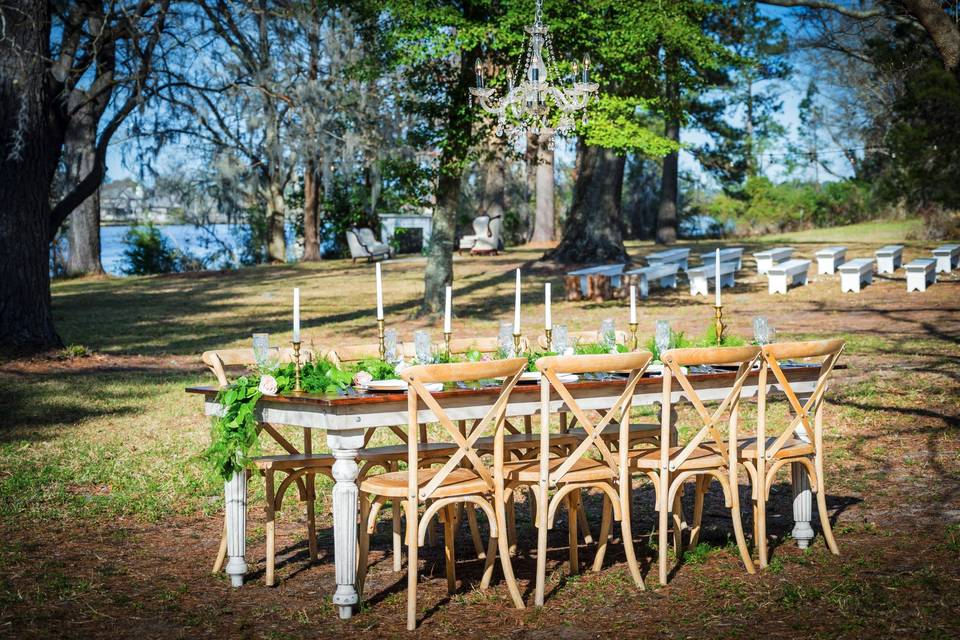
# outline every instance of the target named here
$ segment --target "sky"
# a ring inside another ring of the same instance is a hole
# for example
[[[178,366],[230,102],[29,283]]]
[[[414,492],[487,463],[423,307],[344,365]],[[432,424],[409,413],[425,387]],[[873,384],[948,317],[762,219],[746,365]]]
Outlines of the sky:
[[[793,60],[794,72],[787,81],[777,83],[782,96],[783,106],[778,118],[788,133],[780,140],[778,148],[769,149],[771,153],[784,153],[789,142],[797,140],[797,130],[799,123],[799,104],[803,98],[812,70],[802,65],[800,60]],[[125,164],[121,151],[123,143],[122,137],[118,134],[108,149],[107,160],[107,177],[110,181],[125,178],[138,179],[135,154],[128,152]],[[717,186],[713,178],[705,173],[691,153],[685,150],[680,153],[680,170],[699,179],[705,188],[712,188]],[[179,163],[187,157],[189,147],[182,145],[171,147],[161,153],[160,168]],[[778,158],[771,164],[769,160],[764,160],[765,175],[776,182],[789,178],[782,160]],[[789,34],[794,23],[790,10],[781,8],[764,6],[761,10],[766,15],[780,17]],[[681,132],[681,143],[691,145],[701,145],[709,139],[707,135],[694,129],[686,129]],[[557,145],[561,162],[572,163],[572,157],[565,157],[572,154],[572,145]],[[820,172],[819,176],[822,181],[837,180],[824,172]]]

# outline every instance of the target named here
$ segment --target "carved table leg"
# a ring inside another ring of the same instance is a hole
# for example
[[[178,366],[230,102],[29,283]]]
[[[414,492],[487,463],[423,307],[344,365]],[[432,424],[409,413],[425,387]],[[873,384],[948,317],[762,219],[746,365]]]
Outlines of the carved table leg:
[[[793,512],[795,525],[792,531],[792,535],[800,549],[806,549],[814,536],[814,532],[811,526],[812,512],[812,494],[806,469],[799,463],[791,463],[791,469],[793,492]]]
[[[340,619],[346,619],[352,617],[354,605],[358,603],[358,595],[356,589],[357,535],[358,505],[358,488],[356,482],[359,470],[357,462],[358,450],[363,447],[364,434],[362,429],[337,432],[328,432],[328,443],[336,460],[332,470],[335,483],[333,490],[333,509],[335,552],[335,567],[337,588],[332,600],[339,608]]]
[[[245,560],[246,510],[247,496],[247,476],[246,471],[241,471],[234,474],[224,485],[227,537],[227,550],[228,560],[225,572],[230,576],[232,587],[238,587],[242,586],[247,568]]]

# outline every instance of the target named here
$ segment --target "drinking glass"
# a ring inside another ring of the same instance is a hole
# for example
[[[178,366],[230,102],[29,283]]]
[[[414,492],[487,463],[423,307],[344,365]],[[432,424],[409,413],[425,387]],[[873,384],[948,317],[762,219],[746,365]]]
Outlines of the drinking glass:
[[[432,362],[432,344],[430,334],[427,330],[417,330],[414,335],[415,349],[416,357],[419,364],[428,364]]]
[[[762,346],[768,344],[770,341],[770,328],[766,317],[762,316],[753,317],[753,326],[755,343]]]
[[[670,348],[671,339],[669,322],[664,320],[659,320],[656,322],[655,337],[655,343],[659,354],[661,354]]]
[[[499,330],[498,339],[500,350],[509,358],[514,357],[513,323],[506,321],[501,321]]]
[[[392,363],[396,363],[398,360],[397,355],[398,335],[396,329],[390,328],[385,330],[384,335],[384,357],[387,362]]]
[[[602,319],[599,335],[599,340],[603,346],[609,350],[615,349],[616,343],[616,333],[615,324],[613,319],[608,318],[603,320]]]
[[[551,342],[551,350],[558,354],[563,355],[568,347],[568,333],[566,325],[554,324],[552,329]]]
[[[271,352],[268,333],[254,333],[252,337],[253,354],[256,365],[259,370],[267,370],[271,362]]]

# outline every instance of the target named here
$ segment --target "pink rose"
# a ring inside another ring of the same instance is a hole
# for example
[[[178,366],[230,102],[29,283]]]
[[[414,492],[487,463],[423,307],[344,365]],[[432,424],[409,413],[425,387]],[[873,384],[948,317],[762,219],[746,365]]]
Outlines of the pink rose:
[[[277,394],[278,388],[278,384],[275,378],[270,375],[263,375],[260,380],[258,389],[263,395],[272,396]]]
[[[363,387],[373,380],[373,376],[369,373],[365,371],[359,371],[354,375],[353,380],[353,384],[359,387]]]

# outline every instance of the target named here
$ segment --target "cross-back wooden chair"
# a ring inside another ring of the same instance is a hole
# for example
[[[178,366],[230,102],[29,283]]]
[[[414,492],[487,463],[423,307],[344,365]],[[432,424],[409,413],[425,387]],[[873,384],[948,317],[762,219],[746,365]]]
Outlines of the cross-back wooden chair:
[[[489,586],[498,548],[505,579],[514,603],[519,609],[524,606],[513,574],[506,538],[503,534],[506,526],[504,475],[504,419],[510,395],[526,366],[526,359],[516,358],[497,361],[413,366],[403,370],[401,377],[408,382],[408,466],[406,470],[369,476],[360,484],[360,547],[357,583],[361,597],[366,574],[369,543],[378,511],[386,500],[402,500],[406,511],[408,559],[408,590],[407,629],[416,628],[416,593],[418,573],[418,547],[423,544],[427,525],[435,515],[443,514],[445,555],[448,590],[452,593],[456,587],[454,540],[457,507],[464,503],[475,505],[485,512],[490,524],[490,539],[487,548],[481,588]],[[465,433],[450,419],[440,403],[424,385],[432,383],[455,383],[504,377],[499,395],[480,421]],[[430,411],[457,448],[438,468],[418,468],[420,411],[422,406]],[[492,428],[499,444],[495,447],[492,465],[486,463],[475,445],[481,435]],[[420,504],[428,504],[421,518],[419,514]]]
[[[823,406],[829,379],[845,345],[843,340],[830,340],[769,344],[762,347],[762,356],[767,366],[761,369],[759,376],[758,421],[756,438],[743,438],[739,443],[741,457],[752,478],[755,505],[754,512],[755,534],[760,566],[766,568],[768,560],[766,533],[766,503],[776,474],[781,467],[793,463],[799,463],[809,476],[812,490],[816,493],[819,515],[825,541],[833,555],[839,555],[839,550],[832,531],[826,506],[824,483]],[[782,368],[781,360],[820,358],[820,369],[816,386],[804,403],[798,398]],[[779,435],[772,434],[767,419],[767,385],[772,382],[778,383],[787,399],[791,421]]]
[[[579,572],[578,540],[578,511],[582,510],[579,496],[582,490],[599,489],[604,495],[603,517],[593,569],[597,572],[602,565],[611,526],[611,518],[620,522],[629,567],[638,587],[643,585],[633,548],[629,514],[630,504],[630,477],[628,468],[629,410],[636,387],[652,356],[648,351],[623,354],[567,356],[549,356],[538,359],[536,365],[541,374],[540,444],[538,457],[533,460],[514,461],[506,466],[508,490],[523,485],[535,487],[531,493],[536,501],[536,524],[538,532],[537,568],[535,600],[537,606],[543,606],[546,572],[547,532],[553,527],[556,511],[562,502],[568,511],[569,566],[571,575]],[[583,374],[590,372],[629,372],[624,388],[611,407],[595,422],[580,405],[559,377],[564,374]],[[551,391],[560,396],[566,410],[576,415],[585,433],[583,438],[561,455],[556,455],[550,432],[550,411]],[[603,436],[610,424],[618,425],[620,446],[616,454],[612,451]],[[557,490],[551,499],[548,492],[552,489]]]
[[[691,546],[697,543],[702,517],[704,496],[713,477],[719,482],[724,492],[726,506],[730,509],[737,545],[744,564],[749,573],[754,573],[755,569],[744,538],[738,495],[738,448],[727,443],[737,441],[738,409],[743,386],[760,354],[758,346],[673,349],[661,354],[661,360],[666,366],[663,375],[663,390],[660,445],[654,450],[629,452],[632,468],[648,476],[655,485],[658,516],[659,579],[661,584],[667,584],[668,520],[672,510],[675,552],[678,559],[682,558],[682,516],[680,501],[682,488],[689,479],[696,479],[693,524],[690,538]],[[681,367],[732,365],[737,367],[730,390],[713,411],[709,410]],[[674,382],[679,384],[678,392],[692,404],[699,421],[699,427],[683,446],[673,446],[671,442]],[[728,436],[724,436],[719,427],[727,412]]]

